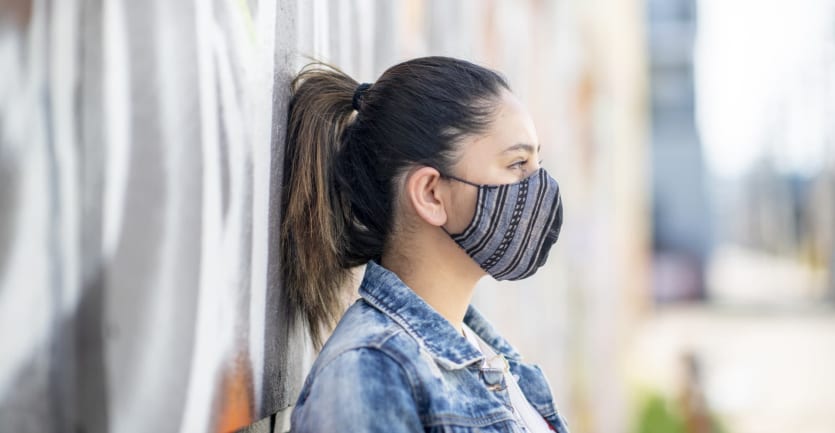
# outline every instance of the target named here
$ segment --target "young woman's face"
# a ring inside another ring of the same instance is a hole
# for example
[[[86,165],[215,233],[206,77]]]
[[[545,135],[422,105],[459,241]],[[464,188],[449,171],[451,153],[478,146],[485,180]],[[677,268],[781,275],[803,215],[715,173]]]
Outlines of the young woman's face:
[[[529,112],[513,94],[507,91],[503,91],[496,116],[489,129],[483,135],[466,139],[461,145],[461,155],[449,174],[478,184],[505,184],[517,182],[529,176],[540,167],[539,158],[540,147],[535,127]],[[448,221],[445,227],[451,233],[461,233],[471,221],[475,209],[477,188],[461,182],[450,180],[450,193],[455,209],[447,209]]]

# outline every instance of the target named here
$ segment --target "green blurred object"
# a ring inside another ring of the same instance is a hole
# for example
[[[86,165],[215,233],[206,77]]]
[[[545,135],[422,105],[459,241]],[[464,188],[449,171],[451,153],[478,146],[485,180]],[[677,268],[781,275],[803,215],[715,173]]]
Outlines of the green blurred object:
[[[636,433],[687,433],[686,426],[682,417],[670,408],[670,403],[659,394],[651,394],[647,399],[640,412],[637,426]]]
[[[636,426],[634,430],[635,433],[727,433],[727,431],[713,414],[705,414],[704,423],[692,418],[688,422],[677,402],[664,397],[661,393],[653,392],[646,396],[639,412]]]

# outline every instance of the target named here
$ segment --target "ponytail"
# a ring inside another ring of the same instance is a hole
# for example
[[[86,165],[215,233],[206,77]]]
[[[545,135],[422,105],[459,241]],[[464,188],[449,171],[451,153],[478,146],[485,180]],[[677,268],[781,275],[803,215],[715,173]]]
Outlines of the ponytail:
[[[381,258],[393,226],[397,188],[395,180],[412,166],[424,165],[448,172],[455,160],[461,138],[486,131],[493,119],[501,91],[509,88],[504,78],[495,71],[455,58],[435,56],[413,59],[388,68],[371,87],[364,85],[361,100],[352,101],[359,83],[336,68],[318,62],[305,66],[292,82],[284,162],[280,241],[280,265],[288,303],[289,320],[305,319],[315,347],[321,348],[323,333],[333,328],[344,308],[342,290],[351,277],[351,268]]]
[[[350,270],[341,265],[340,252],[344,247],[345,214],[342,210],[340,194],[334,181],[333,167],[346,126],[353,116],[352,99],[357,82],[337,69],[323,64],[312,64],[305,67],[291,83],[292,96],[289,104],[287,136],[283,177],[283,196],[281,238],[281,265],[285,288],[291,308],[291,321],[298,312],[306,319],[310,335],[316,348],[321,347],[323,327],[332,328],[343,308],[341,290],[350,276]]]

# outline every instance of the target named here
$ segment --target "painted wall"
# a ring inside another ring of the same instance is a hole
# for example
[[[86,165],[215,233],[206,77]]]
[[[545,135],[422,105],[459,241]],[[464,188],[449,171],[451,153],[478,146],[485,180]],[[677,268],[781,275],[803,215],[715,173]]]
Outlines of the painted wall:
[[[0,213],[0,338],[0,431],[114,431],[229,431],[290,404],[297,391],[305,347],[302,339],[285,327],[278,310],[281,303],[274,261],[278,185],[271,181],[280,167],[280,147],[287,80],[294,65],[287,60],[295,41],[293,2],[76,1],[4,1],[0,40],[0,98],[2,206]]]
[[[540,363],[551,381],[558,403],[577,432],[626,431],[625,392],[617,371],[609,366],[623,352],[624,338],[646,298],[648,236],[644,171],[644,79],[640,5],[634,0],[462,0],[220,0],[208,1],[156,0],[0,0],[0,348],[0,431],[49,432],[231,431],[277,412],[275,430],[287,430],[289,412],[313,355],[303,332],[287,327],[275,260],[281,152],[288,78],[311,56],[335,63],[361,81],[373,82],[389,65],[418,55],[441,54],[463,57],[502,70],[533,114],[543,144],[546,167],[559,178],[566,200],[566,225],[552,262],[534,279],[513,285],[483,283],[474,300],[529,360]]]

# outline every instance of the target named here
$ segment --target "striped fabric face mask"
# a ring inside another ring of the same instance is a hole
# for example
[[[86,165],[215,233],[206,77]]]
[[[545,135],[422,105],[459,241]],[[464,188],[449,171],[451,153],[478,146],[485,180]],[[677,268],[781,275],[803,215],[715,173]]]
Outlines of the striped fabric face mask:
[[[479,188],[474,217],[464,231],[458,234],[450,234],[446,229],[442,228],[461,247],[488,273],[497,280],[519,280],[533,275],[546,261],[551,246],[557,241],[562,223],[562,203],[558,183],[544,169],[540,168],[530,176],[516,183],[500,185],[481,185],[449,175],[444,176]]]

